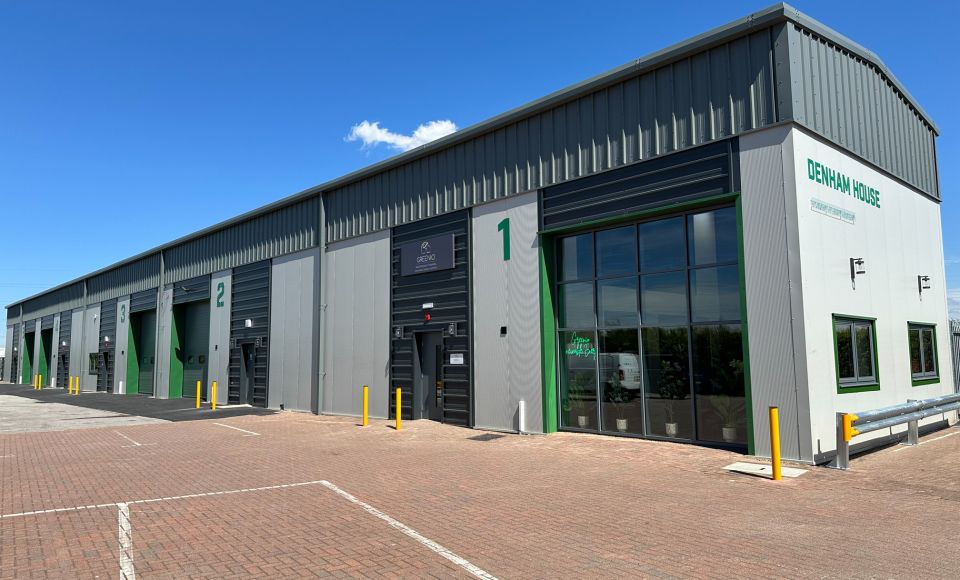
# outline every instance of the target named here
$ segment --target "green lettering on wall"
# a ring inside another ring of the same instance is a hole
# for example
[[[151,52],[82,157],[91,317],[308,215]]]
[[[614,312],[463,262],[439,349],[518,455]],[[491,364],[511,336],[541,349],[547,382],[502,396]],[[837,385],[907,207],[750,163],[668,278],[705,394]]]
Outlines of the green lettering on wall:
[[[225,291],[225,284],[221,280],[217,286],[216,307],[219,308],[224,306],[224,302],[223,299]]]
[[[499,222],[497,227],[498,231],[502,232],[503,254],[503,261],[510,261],[510,222],[509,218],[505,218]]]
[[[808,176],[809,180],[848,195],[866,204],[879,208],[880,191],[846,175],[808,158],[807,163]]]

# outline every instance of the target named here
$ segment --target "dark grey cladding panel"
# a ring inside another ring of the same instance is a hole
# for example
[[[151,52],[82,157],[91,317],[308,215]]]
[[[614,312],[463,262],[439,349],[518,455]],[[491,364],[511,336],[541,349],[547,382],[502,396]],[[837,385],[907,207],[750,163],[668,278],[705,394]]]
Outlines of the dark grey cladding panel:
[[[210,296],[210,276],[206,275],[173,284],[174,293],[173,304],[179,304],[196,301],[209,300]]]
[[[159,282],[160,259],[158,253],[102,273],[92,277],[88,281],[88,300],[89,304],[117,298],[158,286]]]
[[[112,391],[115,362],[115,349],[117,341],[116,331],[117,327],[117,299],[111,299],[101,302],[99,349],[101,354],[97,377],[97,391]]]
[[[542,199],[542,229],[549,230],[577,225],[583,223],[633,214],[648,209],[706,198],[711,196],[739,191],[739,171],[736,139],[728,139],[647,161],[633,164],[543,189]]]
[[[390,415],[395,416],[395,400],[393,394],[398,387],[403,390],[402,417],[410,419],[412,415],[414,356],[414,332],[442,331],[443,358],[448,361],[451,353],[463,353],[465,365],[443,365],[442,422],[472,427],[472,350],[470,314],[470,215],[468,211],[460,211],[398,227],[393,229],[391,267],[392,271],[391,320],[393,328],[403,328],[401,337],[391,336],[391,364]],[[401,248],[404,244],[450,233],[454,234],[454,268],[406,276],[401,275]],[[432,301],[431,320],[426,322],[423,304]],[[451,336],[447,333],[450,324],[455,324],[456,334]]]
[[[254,344],[254,380],[252,401],[255,406],[265,407],[267,405],[269,351],[271,262],[267,260],[235,268],[232,273],[230,334],[231,340],[229,367],[228,399],[230,403],[240,403],[241,356],[243,344]],[[246,325],[247,320],[251,321],[251,327]]]
[[[157,289],[155,288],[132,294],[130,300],[130,312],[132,313],[152,310],[156,309],[157,303]]]
[[[83,302],[83,282],[69,285],[30,300],[23,304],[23,316],[41,317],[53,314],[65,310],[82,306]],[[19,311],[14,308],[8,310],[8,321],[19,315]]]
[[[53,329],[54,325],[54,320],[55,316],[51,314],[41,318],[41,329],[44,330]]]

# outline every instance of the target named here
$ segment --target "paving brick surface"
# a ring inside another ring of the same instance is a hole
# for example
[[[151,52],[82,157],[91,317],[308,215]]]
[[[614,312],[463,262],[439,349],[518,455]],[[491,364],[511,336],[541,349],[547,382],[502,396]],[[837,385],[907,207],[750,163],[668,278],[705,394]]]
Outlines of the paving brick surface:
[[[0,514],[130,501],[134,566],[139,577],[469,577],[467,571],[320,484],[143,503],[136,501],[327,480],[492,575],[503,578],[611,577],[720,578],[755,576],[838,578],[957,578],[960,564],[956,519],[960,511],[960,430],[951,429],[926,436],[920,448],[889,448],[854,460],[849,473],[816,468],[800,478],[777,482],[725,472],[721,467],[744,458],[734,453],[685,445],[572,434],[474,439],[480,432],[423,421],[405,423],[400,433],[381,420],[361,429],[353,419],[285,413],[112,428],[0,435]],[[0,519],[0,578],[119,576],[116,507],[110,507]]]

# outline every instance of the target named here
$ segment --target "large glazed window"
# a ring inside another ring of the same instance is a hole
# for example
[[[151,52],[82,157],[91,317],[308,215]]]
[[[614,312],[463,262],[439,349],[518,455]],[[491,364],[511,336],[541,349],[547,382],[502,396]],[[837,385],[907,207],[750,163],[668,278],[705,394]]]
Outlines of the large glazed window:
[[[875,324],[873,320],[843,316],[834,316],[834,334],[838,387],[838,392],[854,392],[879,389],[879,378],[875,340]]]
[[[562,237],[558,241],[557,323],[561,349],[560,398],[560,426],[567,429],[744,445],[747,439],[736,212],[733,207],[695,212]]]
[[[908,325],[911,374],[914,385],[935,382],[939,379],[938,361],[936,348],[935,325],[911,323]]]

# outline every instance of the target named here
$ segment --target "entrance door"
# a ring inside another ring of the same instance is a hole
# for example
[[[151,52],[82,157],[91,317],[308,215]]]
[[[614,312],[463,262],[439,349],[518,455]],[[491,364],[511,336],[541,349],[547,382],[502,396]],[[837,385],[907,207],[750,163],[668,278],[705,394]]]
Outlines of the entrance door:
[[[255,373],[255,344],[241,344],[241,351],[240,380],[240,404],[253,404],[254,383]]]
[[[414,375],[415,380],[414,401],[414,418],[426,418],[438,421],[442,420],[442,399],[443,393],[442,370],[441,366],[443,361],[442,344],[442,334],[438,332],[416,333],[416,352]]]
[[[136,352],[138,362],[136,370],[138,374],[138,393],[144,395],[154,396],[154,377],[156,346],[156,327],[157,315],[155,309],[138,313],[131,317],[131,324],[134,331],[135,349],[130,349],[131,353]]]

